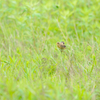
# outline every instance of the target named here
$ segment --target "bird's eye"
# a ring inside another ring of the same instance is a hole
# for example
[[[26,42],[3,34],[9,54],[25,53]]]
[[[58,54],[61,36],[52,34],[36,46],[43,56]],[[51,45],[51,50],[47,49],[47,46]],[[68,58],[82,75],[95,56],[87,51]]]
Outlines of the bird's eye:
[[[61,43],[65,44],[63,41]]]

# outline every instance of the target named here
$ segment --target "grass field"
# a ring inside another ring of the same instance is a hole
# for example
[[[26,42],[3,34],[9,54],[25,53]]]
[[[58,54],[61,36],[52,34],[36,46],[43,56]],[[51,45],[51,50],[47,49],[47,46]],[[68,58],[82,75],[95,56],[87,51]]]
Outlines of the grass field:
[[[100,100],[100,0],[1,0],[0,3],[0,100]],[[57,47],[55,43],[64,41],[67,47],[64,52],[61,53]]]

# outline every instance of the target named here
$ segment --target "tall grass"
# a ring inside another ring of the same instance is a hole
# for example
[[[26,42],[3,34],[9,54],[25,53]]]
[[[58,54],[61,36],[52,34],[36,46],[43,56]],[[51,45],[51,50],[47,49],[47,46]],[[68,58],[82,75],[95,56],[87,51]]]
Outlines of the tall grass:
[[[21,0],[23,1],[17,0],[2,0],[0,3],[0,100],[100,100],[100,68],[100,0],[41,0]],[[62,54],[56,46],[56,42],[64,41],[66,45],[66,49]]]

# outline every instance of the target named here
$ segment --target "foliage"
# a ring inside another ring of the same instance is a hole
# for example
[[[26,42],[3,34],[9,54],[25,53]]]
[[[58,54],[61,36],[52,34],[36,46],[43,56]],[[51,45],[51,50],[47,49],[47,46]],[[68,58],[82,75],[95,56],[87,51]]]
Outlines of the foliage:
[[[100,25],[100,0],[26,0],[2,0],[0,3],[0,100],[100,100],[100,73],[99,75],[100,67]],[[56,42],[64,41],[66,45],[67,49],[62,53],[60,51],[56,46]]]

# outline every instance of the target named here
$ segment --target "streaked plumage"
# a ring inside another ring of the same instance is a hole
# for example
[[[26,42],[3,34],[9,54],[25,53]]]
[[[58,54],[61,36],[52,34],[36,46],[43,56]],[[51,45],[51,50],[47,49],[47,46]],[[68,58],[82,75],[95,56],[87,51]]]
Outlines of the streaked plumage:
[[[63,42],[57,42],[57,46],[61,51],[66,48],[65,43]]]

